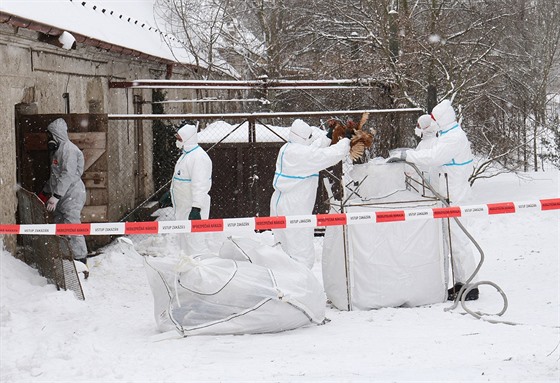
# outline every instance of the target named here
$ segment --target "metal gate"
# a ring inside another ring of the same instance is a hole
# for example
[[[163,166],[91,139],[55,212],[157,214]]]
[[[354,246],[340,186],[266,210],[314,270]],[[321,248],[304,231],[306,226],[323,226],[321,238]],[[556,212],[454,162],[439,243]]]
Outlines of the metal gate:
[[[269,201],[273,191],[272,184],[275,168],[276,156],[283,143],[239,143],[231,144],[225,143],[214,146],[208,153],[213,163],[213,183],[210,193],[212,201],[211,217],[220,218],[263,216],[269,216]]]
[[[227,116],[227,120],[238,120],[225,131],[213,129],[213,123],[209,124],[205,121],[224,122],[219,116],[213,115],[136,115],[109,115],[110,130],[123,130],[130,121],[144,120],[152,124],[152,135],[154,139],[152,149],[153,162],[152,176],[157,187],[154,194],[133,210],[138,210],[143,205],[148,206],[150,202],[159,200],[169,188],[174,166],[181,153],[175,147],[175,131],[185,123],[196,124],[201,121],[205,122],[206,127],[199,131],[199,143],[207,152],[213,163],[210,218],[234,218],[260,216],[270,216],[270,199],[273,193],[273,182],[276,159],[280,148],[286,141],[288,128],[296,117],[304,118],[316,126],[322,122],[315,116],[298,115],[294,113],[288,116],[271,118],[267,115],[247,114]],[[313,214],[327,213],[329,209],[329,193],[340,199],[342,170],[339,164],[336,171],[332,168],[330,173],[321,172]],[[417,111],[404,110],[397,113],[380,111],[370,117],[371,127],[385,131],[391,130],[393,126],[414,126],[413,122],[417,117]],[[380,147],[381,136],[370,150],[369,156],[387,155]],[[334,190],[326,191],[323,180],[327,176]],[[284,131],[278,135],[279,126]],[[359,116],[361,112],[351,112]]]

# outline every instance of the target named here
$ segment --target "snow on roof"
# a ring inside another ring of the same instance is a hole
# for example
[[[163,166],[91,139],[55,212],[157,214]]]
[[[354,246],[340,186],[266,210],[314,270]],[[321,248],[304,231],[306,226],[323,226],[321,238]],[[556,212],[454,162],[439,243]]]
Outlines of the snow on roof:
[[[85,36],[111,44],[141,52],[151,56],[185,64],[194,64],[194,58],[181,44],[177,38],[160,30],[155,20],[153,10],[153,0],[138,1],[82,0],[1,0],[0,5],[0,12],[27,19],[73,33]]]

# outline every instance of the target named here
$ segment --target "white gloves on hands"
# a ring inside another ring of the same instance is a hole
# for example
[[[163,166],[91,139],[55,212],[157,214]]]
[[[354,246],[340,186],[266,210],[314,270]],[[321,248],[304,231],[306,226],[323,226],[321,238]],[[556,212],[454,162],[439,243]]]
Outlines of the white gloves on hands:
[[[391,163],[402,162],[406,161],[406,154],[409,149],[402,149],[398,155],[395,155],[387,159],[386,163]]]
[[[48,199],[46,207],[47,211],[51,212],[55,210],[58,203],[59,199],[54,196],[52,196]]]
[[[404,160],[405,162],[407,157],[407,152],[411,149],[406,149],[402,151],[401,150],[400,158]]]

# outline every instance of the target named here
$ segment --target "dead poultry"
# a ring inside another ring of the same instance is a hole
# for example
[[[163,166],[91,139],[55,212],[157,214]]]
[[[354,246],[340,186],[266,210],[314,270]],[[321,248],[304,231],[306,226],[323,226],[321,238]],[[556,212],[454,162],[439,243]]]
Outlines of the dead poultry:
[[[345,125],[340,119],[329,119],[327,122],[327,126],[333,130],[331,145],[336,144],[340,139],[346,137],[348,132],[352,136],[350,144],[350,156],[354,162],[355,161],[363,156],[365,149],[370,148],[373,143],[373,135],[375,134],[375,130],[368,132],[364,131],[363,128],[370,114],[366,112],[362,114],[362,117],[357,125],[353,120],[348,120]]]

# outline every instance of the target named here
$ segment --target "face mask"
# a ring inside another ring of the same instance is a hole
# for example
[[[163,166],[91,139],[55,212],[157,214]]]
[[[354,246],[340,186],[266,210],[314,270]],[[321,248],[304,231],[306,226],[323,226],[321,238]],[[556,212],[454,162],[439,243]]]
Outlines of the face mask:
[[[421,139],[423,132],[422,134],[422,130],[421,129],[416,127],[414,131],[416,136],[420,137]]]
[[[440,125],[437,120],[433,120],[431,126],[436,128],[434,130],[438,131],[442,129]]]
[[[48,149],[49,151],[53,152],[57,150],[59,146],[58,142],[53,139],[52,139],[47,142]]]
[[[184,148],[183,147],[183,142],[178,140],[176,140],[176,147],[180,149]]]

